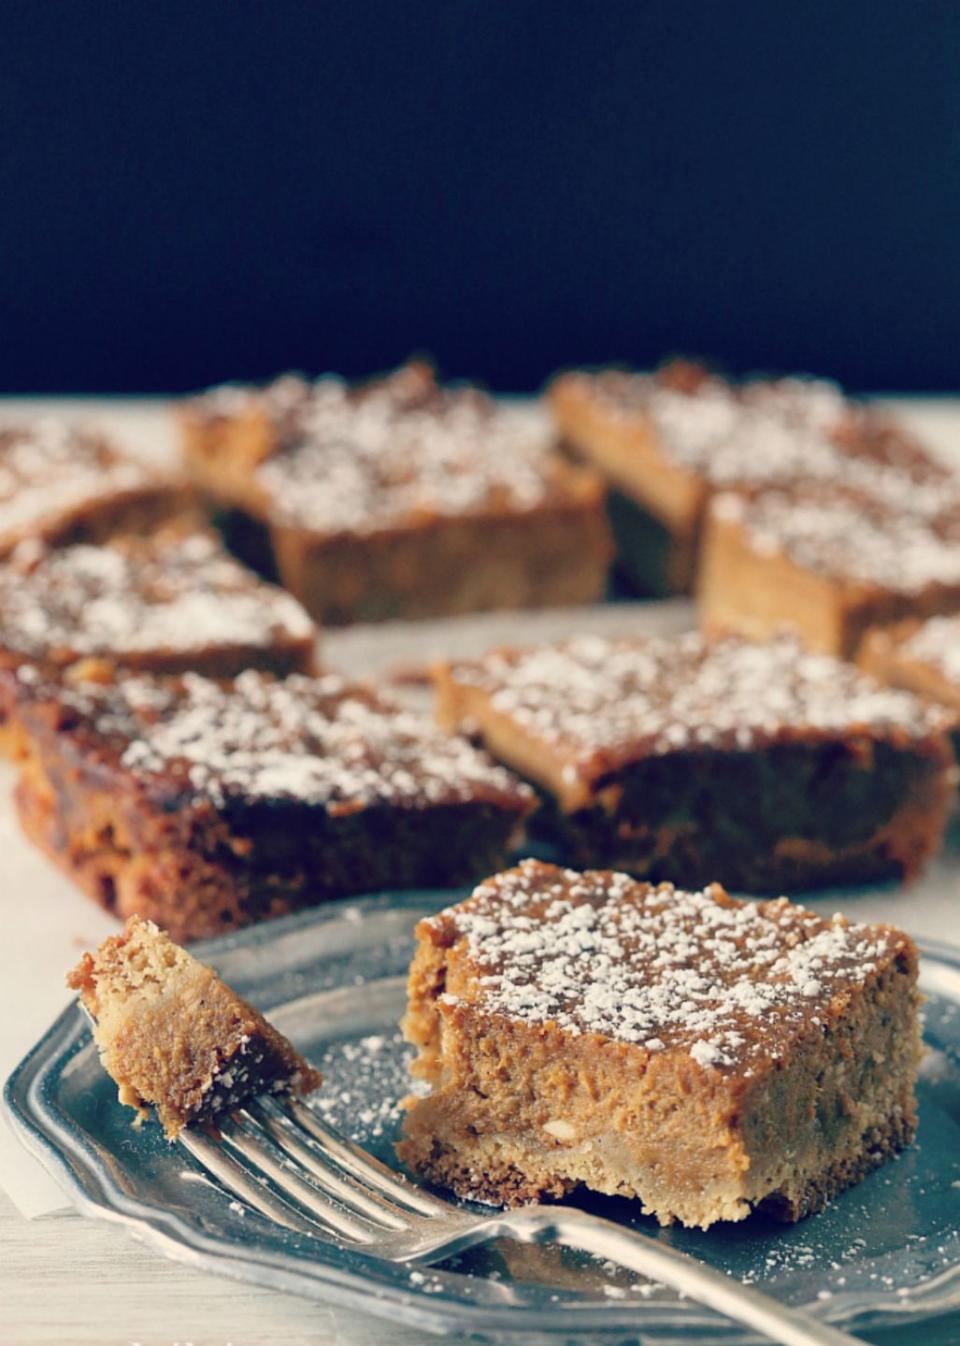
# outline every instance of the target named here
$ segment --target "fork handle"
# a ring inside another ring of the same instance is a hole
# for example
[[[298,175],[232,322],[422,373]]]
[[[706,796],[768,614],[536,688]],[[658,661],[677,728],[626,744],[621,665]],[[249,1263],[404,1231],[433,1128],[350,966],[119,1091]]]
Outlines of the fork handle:
[[[742,1323],[782,1346],[857,1346],[858,1339],[751,1288],[681,1252],[601,1218],[567,1207],[530,1207],[528,1221],[522,1208],[509,1214],[512,1235],[524,1240],[524,1224],[529,1224],[526,1241],[553,1240],[571,1248],[608,1259],[665,1284],[734,1321]]]

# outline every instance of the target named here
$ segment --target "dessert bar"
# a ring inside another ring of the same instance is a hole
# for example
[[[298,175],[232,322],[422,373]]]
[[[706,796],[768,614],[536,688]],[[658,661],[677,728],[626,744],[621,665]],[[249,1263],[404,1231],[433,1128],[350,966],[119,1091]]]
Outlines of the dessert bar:
[[[290,375],[263,389],[226,388],[194,400],[183,410],[184,452],[189,472],[210,498],[232,513],[231,535],[261,565],[270,556],[284,585],[326,624],[435,616],[487,609],[585,603],[601,597],[611,553],[602,482],[592,470],[570,464],[556,450],[548,429],[525,409],[504,407],[471,387],[440,387],[427,366],[413,364],[371,383],[353,387],[332,376],[311,382]]]
[[[193,504],[193,492],[181,478],[123,454],[115,445],[97,433],[51,420],[0,430],[0,558],[9,555],[18,544],[34,539],[53,544],[81,541],[97,542],[118,533],[146,532],[164,522],[189,514]]]
[[[716,883],[698,892],[652,886],[613,872],[576,872],[529,860],[482,883],[469,899],[419,923],[404,1033],[420,1049],[413,1071],[432,1091],[411,1101],[398,1153],[412,1169],[468,1199],[514,1204],[561,1196],[580,1186],[637,1200],[662,1222],[706,1228],[719,1220],[741,1220],[755,1209],[790,1222],[818,1209],[909,1143],[915,1131],[914,1083],[920,1054],[915,949],[907,936],[889,927],[822,918],[782,898],[762,903],[736,902]]]
[[[499,759],[536,784],[546,801],[531,823],[577,866],[603,866],[700,885],[719,875],[734,889],[768,892],[915,875],[941,842],[955,768],[949,737],[951,715],[902,691],[884,688],[846,664],[806,652],[789,636],[762,645],[731,638],[711,643],[694,633],[672,638],[607,640],[588,636],[557,646],[493,652],[482,660],[445,665],[436,670],[439,716],[445,727],[468,729]]]
[[[615,489],[610,502],[620,562],[641,591],[661,593],[693,589],[699,564],[700,536],[706,507],[715,491],[737,488],[779,488],[788,494],[797,481],[853,485],[861,494],[897,503],[907,494],[942,489],[954,477],[889,416],[847,399],[833,383],[806,378],[785,378],[733,384],[697,364],[675,361],[650,374],[613,369],[565,374],[553,382],[546,397],[558,429],[574,453],[601,470]]]
[[[102,546],[79,544],[51,550],[22,547],[0,571],[0,664],[9,666],[27,662],[63,667],[85,659],[102,660],[117,666],[162,673],[197,671],[216,678],[233,676],[252,666],[279,674],[313,671],[317,629],[302,608],[287,592],[268,584],[231,557],[211,532],[184,532],[170,528],[144,538],[122,537]]]
[[[189,673],[172,679],[120,673],[111,683],[56,680],[25,664],[18,669],[14,718],[20,773],[15,795],[24,830],[94,898],[123,917],[134,913],[155,920],[177,939],[195,939],[335,897],[402,887],[463,885],[502,861],[532,803],[531,792],[463,739],[445,736],[421,716],[402,710],[372,690],[329,676],[313,679],[296,673],[280,681],[250,669],[227,683]]]
[[[734,631],[759,640],[790,626],[810,649],[854,659],[871,629],[905,620],[960,610],[960,495],[947,486],[902,487],[886,499],[846,486],[805,483],[792,489],[719,494],[711,503],[705,530],[698,600],[701,626],[710,633]]]
[[[193,958],[152,923],[132,915],[121,934],[107,938],[93,954],[87,952],[67,980],[95,1022],[94,1036],[104,1068],[118,1086],[120,1102],[138,1110],[138,1124],[153,1105],[169,1139],[175,1139],[185,1125],[210,1122],[260,1093],[307,1095],[319,1086],[322,1077],[260,1013],[230,989],[211,969]]]

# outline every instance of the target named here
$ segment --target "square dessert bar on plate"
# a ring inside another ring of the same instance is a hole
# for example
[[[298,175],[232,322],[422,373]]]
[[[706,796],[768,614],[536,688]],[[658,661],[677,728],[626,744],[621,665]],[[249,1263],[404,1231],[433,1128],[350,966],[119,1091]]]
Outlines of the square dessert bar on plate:
[[[453,614],[486,609],[583,603],[601,597],[611,553],[602,482],[593,471],[570,464],[557,451],[548,428],[526,410],[502,406],[471,387],[442,388],[425,365],[409,365],[388,377],[355,387],[331,376],[311,382],[290,375],[263,389],[225,388],[192,401],[183,410],[185,460],[196,481],[217,503],[242,514],[241,539],[260,563],[271,552],[282,581],[316,617],[330,623]]]
[[[621,563],[642,590],[657,593],[691,590],[698,570],[701,531],[708,502],[718,489],[776,487],[788,490],[802,478],[832,485],[851,481],[867,494],[897,496],[905,483],[942,482],[951,476],[891,417],[846,398],[835,384],[808,378],[783,378],[734,384],[694,364],[677,360],[650,374],[613,369],[565,374],[553,382],[547,398],[559,430],[576,454],[601,470],[616,489],[610,503]]]
[[[116,533],[143,531],[191,511],[194,494],[181,477],[128,456],[100,434],[53,421],[46,420],[0,430],[0,556],[6,556],[28,538],[55,544],[80,541],[100,541]]]
[[[789,625],[809,648],[846,658],[856,658],[863,642],[877,626],[960,610],[960,490],[950,482],[899,482],[885,499],[848,485],[798,484],[792,489],[720,494],[712,501],[706,522],[698,599],[701,625],[709,632],[735,631],[760,640]]]
[[[186,1125],[210,1120],[260,1093],[307,1094],[320,1085],[322,1079],[286,1039],[212,971],[174,943],[151,922],[132,916],[121,934],[109,937],[94,953],[86,953],[67,979],[95,1021],[94,1035],[104,1068],[118,1086],[120,1102],[137,1109],[139,1123],[153,1104],[170,1140]]]
[[[469,1198],[508,1204],[564,1194],[577,1186],[639,1199],[646,1212],[694,1227],[743,1218],[756,1208],[790,1221],[815,1210],[909,1143],[915,1128],[914,1084],[920,1052],[915,951],[909,937],[890,927],[852,924],[841,916],[825,920],[784,899],[755,904],[731,899],[717,883],[694,893],[643,883],[612,871],[579,873],[530,860],[481,884],[469,899],[419,923],[404,1032],[420,1051],[413,1070],[432,1087],[430,1095],[412,1100],[398,1154],[411,1168]]]
[[[948,735],[953,716],[904,692],[882,687],[847,664],[806,652],[789,636],[761,645],[730,638],[711,643],[694,633],[674,638],[609,640],[586,636],[557,646],[495,652],[478,661],[449,664],[437,669],[438,713],[445,727],[469,730],[498,758],[538,786],[546,800],[531,824],[559,844],[565,857],[577,865],[621,868],[640,875],[703,885],[719,874],[732,888],[762,892],[914,875],[937,847],[943,832],[956,767]]]
[[[0,571],[0,666],[29,662],[60,667],[91,659],[122,667],[162,673],[197,671],[212,677],[231,677],[252,666],[276,673],[313,672],[317,630],[299,603],[283,590],[267,583],[230,556],[213,533],[166,528],[143,538],[119,537],[104,545],[78,544],[50,550],[21,548]]]
[[[13,714],[20,773],[15,796],[24,830],[93,897],[122,916],[135,913],[155,920],[176,938],[195,939],[336,897],[406,887],[457,886],[502,863],[515,833],[533,804],[530,790],[462,738],[447,737],[421,716],[400,709],[371,690],[330,676],[313,679],[295,673],[282,681],[250,670],[232,681],[218,682],[190,673],[174,679],[122,673],[109,683],[55,681],[26,664],[17,671],[17,699]]]

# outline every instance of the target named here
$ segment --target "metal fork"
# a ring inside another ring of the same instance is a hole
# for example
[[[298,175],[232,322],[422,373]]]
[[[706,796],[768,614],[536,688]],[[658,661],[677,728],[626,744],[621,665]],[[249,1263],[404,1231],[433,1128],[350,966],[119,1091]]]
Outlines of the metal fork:
[[[567,1205],[534,1205],[480,1216],[418,1188],[323,1122],[312,1110],[296,1099],[263,1095],[218,1122],[221,1140],[197,1128],[185,1128],[178,1139],[194,1158],[235,1197],[286,1229],[356,1248],[370,1247],[380,1257],[401,1263],[435,1263],[469,1247],[501,1237],[523,1242],[560,1244],[614,1262],[683,1293],[687,1297],[786,1346],[851,1346],[857,1339],[770,1298],[649,1237]]]

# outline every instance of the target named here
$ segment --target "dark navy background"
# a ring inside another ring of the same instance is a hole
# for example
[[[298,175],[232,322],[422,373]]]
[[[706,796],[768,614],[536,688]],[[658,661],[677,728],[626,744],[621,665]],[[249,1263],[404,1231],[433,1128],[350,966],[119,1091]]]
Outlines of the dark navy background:
[[[636,1],[495,0],[133,3],[37,1],[0,5],[0,390],[174,390],[296,366],[361,375],[427,349],[450,376],[475,375],[502,389],[533,389],[557,365],[619,358],[646,364],[670,349],[712,354],[733,369],[808,368],[838,376],[856,388],[958,388],[960,379],[960,4],[894,0]]]

